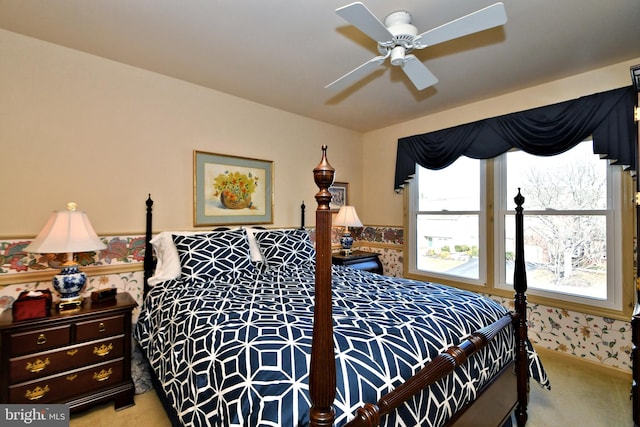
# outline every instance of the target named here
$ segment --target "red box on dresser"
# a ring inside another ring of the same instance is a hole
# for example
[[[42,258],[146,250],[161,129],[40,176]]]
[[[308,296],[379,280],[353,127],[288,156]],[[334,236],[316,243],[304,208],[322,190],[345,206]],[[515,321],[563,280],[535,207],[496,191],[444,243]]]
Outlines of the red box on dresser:
[[[50,315],[52,303],[52,296],[50,290],[46,289],[47,290],[29,291],[24,291],[20,293],[18,299],[13,304],[12,308],[13,320],[17,321],[45,317]]]

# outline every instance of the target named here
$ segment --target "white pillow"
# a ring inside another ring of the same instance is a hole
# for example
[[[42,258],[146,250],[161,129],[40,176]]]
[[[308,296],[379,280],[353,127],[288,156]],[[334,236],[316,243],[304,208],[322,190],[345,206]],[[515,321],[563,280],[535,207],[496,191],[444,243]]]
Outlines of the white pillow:
[[[246,227],[247,234],[250,250],[250,254],[252,262],[263,263],[264,259],[255,238],[255,234],[266,231],[265,229],[261,229]]]
[[[148,285],[153,286],[161,282],[179,277],[181,272],[181,267],[177,249],[172,239],[172,235],[194,235],[200,233],[204,234],[210,232],[196,232],[198,231],[188,232],[166,231],[158,234],[150,240],[156,257],[156,266],[153,276],[148,279]]]

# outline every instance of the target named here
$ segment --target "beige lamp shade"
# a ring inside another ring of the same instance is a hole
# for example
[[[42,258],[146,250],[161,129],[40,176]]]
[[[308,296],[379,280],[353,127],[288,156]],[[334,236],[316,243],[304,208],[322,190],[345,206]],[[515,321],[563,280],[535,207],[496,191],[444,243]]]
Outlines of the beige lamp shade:
[[[41,253],[69,253],[86,252],[104,249],[107,247],[95,233],[87,215],[84,212],[75,210],[75,204],[70,203],[67,210],[54,211],[46,224],[42,230],[37,236],[24,250],[28,252]]]
[[[343,205],[345,206],[340,207],[339,211],[334,220],[332,224],[338,226],[351,227],[362,227],[363,225],[358,216],[354,206]]]
[[[333,222],[333,225],[344,227],[342,237],[341,235],[340,241],[344,254],[347,255],[351,254],[351,247],[354,241],[354,240],[349,231],[349,227],[362,227],[363,225],[356,212],[355,207],[346,205],[344,205],[339,210]]]

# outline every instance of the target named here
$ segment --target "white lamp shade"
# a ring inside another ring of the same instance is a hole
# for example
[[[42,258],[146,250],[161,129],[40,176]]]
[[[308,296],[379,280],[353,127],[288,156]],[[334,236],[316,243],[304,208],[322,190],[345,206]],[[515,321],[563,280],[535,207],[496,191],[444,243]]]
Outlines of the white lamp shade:
[[[357,214],[354,206],[349,206],[345,205],[340,207],[339,211],[334,220],[333,225],[339,226],[352,227],[362,227],[363,225],[359,218]]]
[[[93,229],[86,213],[74,210],[62,210],[53,212],[45,226],[35,239],[25,248],[25,251],[37,253],[69,253],[86,252],[105,249],[106,245],[102,242]]]

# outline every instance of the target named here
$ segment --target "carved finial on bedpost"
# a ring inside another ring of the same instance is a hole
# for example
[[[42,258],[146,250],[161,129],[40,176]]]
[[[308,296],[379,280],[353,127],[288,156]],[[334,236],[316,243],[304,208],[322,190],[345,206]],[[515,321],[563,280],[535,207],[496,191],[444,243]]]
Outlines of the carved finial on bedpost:
[[[315,197],[318,204],[318,210],[330,210],[331,194],[328,189],[333,183],[335,172],[335,170],[329,163],[326,156],[327,146],[323,144],[322,149],[322,158],[320,163],[314,170],[314,179],[316,184],[320,190]]]
[[[332,426],[335,418],[335,412],[333,407],[336,391],[336,372],[333,337],[331,289],[332,285],[331,246],[331,212],[330,208],[331,194],[328,189],[333,182],[335,170],[328,162],[326,156],[327,145],[322,145],[322,159],[319,165],[313,170],[315,182],[319,188],[319,192],[315,196],[318,206],[316,212],[316,259],[314,321],[309,382],[311,405],[309,416],[311,426]]]
[[[522,206],[523,206],[525,199],[522,195],[520,191],[521,189],[522,188],[518,187],[518,194],[514,197],[514,201],[516,204],[516,211],[518,212],[522,212],[523,210]]]
[[[301,214],[301,218],[300,229],[303,230],[305,229],[305,213],[306,207],[304,201],[302,201],[300,208]]]
[[[526,294],[527,286],[526,269],[524,253],[523,206],[525,199],[520,192],[520,188],[518,188],[518,193],[514,199],[516,206],[516,211],[515,220],[516,224],[515,240],[516,240],[514,273],[515,307],[516,315],[514,324],[516,332],[516,366],[518,403],[515,412],[518,426],[521,427],[525,425],[528,418],[527,412],[528,394],[528,384],[529,380],[528,369],[527,340],[528,340],[527,325],[527,305]]]

